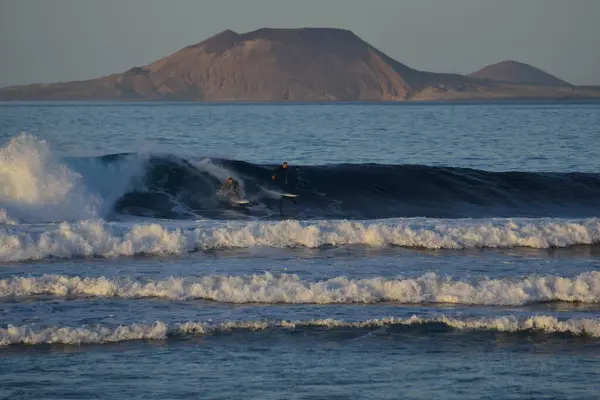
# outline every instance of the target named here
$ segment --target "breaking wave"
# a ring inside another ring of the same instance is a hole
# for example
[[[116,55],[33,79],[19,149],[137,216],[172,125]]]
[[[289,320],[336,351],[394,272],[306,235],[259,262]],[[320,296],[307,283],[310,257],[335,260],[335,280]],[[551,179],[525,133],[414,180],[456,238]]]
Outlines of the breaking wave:
[[[526,219],[460,220],[406,219],[376,221],[279,221],[225,222],[207,221],[190,224],[185,227],[171,227],[159,224],[122,224],[93,220],[29,227],[7,225],[0,228],[0,261],[7,262],[51,258],[108,257],[148,255],[181,254],[187,252],[233,248],[264,247],[301,247],[316,248],[326,246],[363,245],[378,247],[387,246],[434,249],[501,248],[521,247],[540,248],[566,247],[585,244],[595,244],[600,242],[600,219],[578,220]]]
[[[90,218],[97,216],[98,199],[89,194],[79,182],[81,177],[59,162],[53,154],[45,141],[40,141],[29,135],[21,135],[14,138],[4,147],[0,149],[0,206],[5,219],[7,214],[14,218],[27,221],[40,221]]]
[[[275,165],[261,165],[240,161],[221,159],[190,160],[173,155],[111,154],[99,157],[75,158],[60,158],[53,153],[47,143],[30,135],[23,134],[13,138],[0,152],[0,209],[4,209],[10,220],[27,222],[70,221],[93,218],[109,218],[125,215],[175,219],[221,219],[280,218],[280,192],[285,191],[299,194],[298,204],[285,204],[283,212],[304,219],[375,219],[405,217],[455,218],[520,217],[559,217],[582,218],[600,215],[600,173],[491,172],[471,169],[414,165],[352,164],[291,166],[286,175],[273,183],[270,176]],[[242,209],[220,201],[215,194],[221,184],[229,175],[237,179],[252,206]]]
[[[381,277],[366,279],[350,279],[343,276],[317,282],[301,280],[298,276],[285,274],[277,275],[270,274],[243,276],[208,276],[197,278],[169,278],[164,280],[144,282],[102,277],[86,277],[54,275],[46,275],[39,277],[16,277],[0,280],[0,297],[21,297],[37,295],[46,295],[76,297],[157,298],[181,301],[185,300],[201,299],[232,303],[286,303],[297,304],[374,303],[392,301],[407,303],[446,303],[480,305],[523,305],[531,303],[555,301],[593,303],[600,303],[600,272],[590,271],[570,278],[557,276],[532,276],[521,279],[482,279],[474,281],[456,280],[431,273],[415,278],[402,278],[388,279]]]
[[[116,201],[136,182],[134,178],[140,174],[143,167],[141,156],[125,158],[108,163],[95,159],[82,159],[64,160],[54,154],[47,142],[28,134],[21,134],[11,139],[4,147],[0,148],[0,224],[33,223],[55,221],[72,221],[93,218],[100,218],[110,214]]]
[[[237,321],[217,323],[203,322],[192,322],[169,324],[159,321],[152,324],[133,324],[114,327],[102,326],[60,327],[37,328],[30,326],[10,326],[0,329],[0,346],[23,344],[28,345],[55,344],[68,344],[72,345],[109,343],[138,340],[162,340],[182,337],[214,334],[232,331],[266,331],[276,329],[284,330],[311,329],[375,329],[398,326],[409,327],[419,326],[425,329],[441,325],[449,329],[469,331],[491,331],[512,333],[519,332],[537,332],[551,334],[566,334],[596,338],[600,337],[600,321],[593,319],[577,319],[559,320],[553,316],[539,316],[519,318],[513,316],[468,318],[463,319],[447,317],[423,318],[415,316],[405,319],[393,317],[354,322],[350,322],[332,319],[327,319],[300,321]]]
[[[158,217],[177,217],[175,210],[186,209],[181,218],[193,214],[208,218],[219,218],[224,216],[224,205],[215,206],[214,193],[229,175],[241,182],[247,198],[252,201],[253,206],[240,215],[275,217],[280,212],[278,193],[291,192],[299,195],[297,206],[290,204],[284,205],[284,213],[295,215],[303,219],[343,218],[348,219],[374,219],[404,217],[454,218],[517,217],[592,217],[600,214],[600,174],[582,173],[493,172],[472,169],[410,165],[355,164],[292,166],[287,173],[274,183],[270,180],[274,165],[261,165],[240,161],[220,159],[205,159],[198,164],[172,156],[151,157],[146,167],[146,188],[151,192],[139,191],[122,196],[116,207],[119,212]]]

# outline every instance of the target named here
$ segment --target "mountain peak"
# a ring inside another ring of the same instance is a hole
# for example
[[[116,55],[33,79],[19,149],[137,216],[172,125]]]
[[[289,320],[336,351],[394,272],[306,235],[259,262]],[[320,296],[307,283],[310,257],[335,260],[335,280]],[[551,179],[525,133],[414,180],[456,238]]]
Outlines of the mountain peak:
[[[203,46],[210,48],[209,52],[219,52],[233,45],[239,36],[235,31],[227,29],[223,31],[204,40],[200,42],[186,47],[186,49],[196,48]]]
[[[245,37],[252,38],[278,39],[290,39],[294,38],[306,40],[328,38],[334,38],[338,39],[345,38],[359,39],[352,31],[338,28],[314,27],[304,27],[302,28],[263,28],[243,34]]]
[[[225,30],[199,43],[185,47],[186,49],[204,47],[208,53],[222,53],[230,49],[236,44],[254,40],[263,40],[275,43],[296,44],[304,43],[317,46],[323,42],[336,42],[342,45],[353,41],[362,42],[362,40],[351,31],[343,29],[335,28],[303,27],[305,28],[262,28],[252,31],[240,34],[232,30]]]
[[[539,85],[560,86],[570,86],[570,84],[542,70],[527,64],[512,60],[505,60],[485,67],[469,75],[470,77],[500,82],[518,83]]]

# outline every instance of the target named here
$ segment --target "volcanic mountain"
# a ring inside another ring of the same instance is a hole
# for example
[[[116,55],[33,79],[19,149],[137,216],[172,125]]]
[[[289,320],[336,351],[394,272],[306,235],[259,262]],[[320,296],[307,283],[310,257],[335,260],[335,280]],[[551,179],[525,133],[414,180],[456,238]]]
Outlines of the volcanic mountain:
[[[471,77],[481,79],[488,79],[493,81],[539,85],[569,86],[570,84],[557,78],[554,76],[530,65],[510,60],[487,66],[469,75]]]
[[[418,71],[396,61],[362,40],[350,31],[328,28],[275,29],[263,28],[243,35],[228,30],[145,66],[134,67],[125,72],[85,81],[17,86],[0,89],[0,100],[113,100],[136,101],[385,101],[535,97],[581,97],[600,96],[600,90],[591,88],[576,91],[571,87],[545,87],[495,83],[488,80],[474,79],[456,74],[443,74]]]

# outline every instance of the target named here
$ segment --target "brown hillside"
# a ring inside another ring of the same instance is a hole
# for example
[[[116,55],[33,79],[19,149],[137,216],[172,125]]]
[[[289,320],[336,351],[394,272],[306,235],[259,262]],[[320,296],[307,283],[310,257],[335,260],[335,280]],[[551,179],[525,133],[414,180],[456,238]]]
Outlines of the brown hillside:
[[[589,88],[583,91],[572,87],[537,87],[501,84],[452,74],[427,73],[413,69],[394,60],[362,40],[350,31],[330,28],[265,29],[242,34],[228,30],[197,44],[186,47],[171,55],[145,66],[132,68],[125,72],[87,81],[19,86],[0,89],[0,100],[132,100],[155,101],[165,100],[190,101],[382,101],[470,99],[535,97],[558,98],[600,97],[600,90]]]
[[[251,100],[265,101],[276,100],[390,100],[405,99],[411,88],[409,79],[419,73],[402,65],[397,66],[407,77],[398,72],[371,47],[349,31],[330,29],[301,29],[295,30],[273,29],[263,29],[240,35],[230,31],[225,31],[196,45],[190,46],[145,68],[153,82],[157,92],[164,97],[180,97],[183,93],[187,99],[208,101]]]
[[[468,84],[468,79],[459,75],[426,73],[415,70],[397,62],[371,46],[349,31],[329,28],[304,28],[300,29],[262,29],[244,34],[240,34],[227,30],[200,43],[188,47],[146,66],[133,68],[123,73],[87,81],[14,87],[0,89],[0,99],[11,100],[43,99],[56,100],[67,99],[221,101],[308,101],[331,100],[347,101],[356,100],[374,101],[389,100],[405,100],[432,83],[450,86]]]

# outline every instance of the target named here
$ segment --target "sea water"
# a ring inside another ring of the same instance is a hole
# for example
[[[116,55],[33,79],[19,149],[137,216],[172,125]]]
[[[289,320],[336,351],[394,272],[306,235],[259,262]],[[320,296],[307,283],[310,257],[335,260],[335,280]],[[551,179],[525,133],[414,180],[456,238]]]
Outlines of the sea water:
[[[600,392],[600,106],[597,102],[502,102],[494,103],[368,104],[234,104],[2,103],[0,111],[0,398],[212,398],[308,399],[313,398],[596,398]],[[239,180],[248,208],[219,201],[216,192],[229,175]],[[272,171],[285,160],[290,164],[284,179],[271,180]],[[298,194],[297,205],[278,196],[283,191]]]

